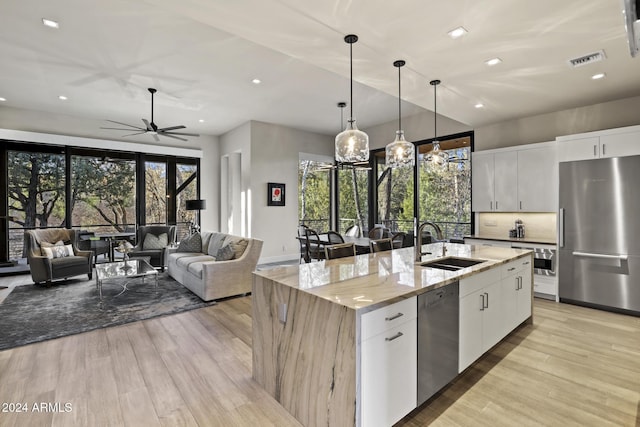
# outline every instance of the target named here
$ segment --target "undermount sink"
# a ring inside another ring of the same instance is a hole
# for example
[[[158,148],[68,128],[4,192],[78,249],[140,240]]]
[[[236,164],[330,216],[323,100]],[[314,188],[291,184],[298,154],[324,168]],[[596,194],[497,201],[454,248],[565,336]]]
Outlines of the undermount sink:
[[[454,271],[473,266],[487,261],[483,260],[475,259],[452,257],[443,258],[434,260],[421,263],[420,266],[425,267],[436,268],[445,270]]]

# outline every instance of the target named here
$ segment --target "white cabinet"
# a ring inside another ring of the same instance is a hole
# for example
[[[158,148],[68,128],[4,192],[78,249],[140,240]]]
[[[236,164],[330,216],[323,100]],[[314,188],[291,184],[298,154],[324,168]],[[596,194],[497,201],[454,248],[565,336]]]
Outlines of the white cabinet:
[[[496,344],[516,327],[531,316],[532,296],[532,255],[512,261],[505,265],[460,280],[459,321],[459,372],[461,372],[488,350]]]
[[[557,156],[555,143],[542,143],[516,148],[504,149],[473,153],[472,160],[472,211],[479,212],[493,211],[498,212],[555,212],[557,208]]]
[[[389,426],[394,424],[417,406],[417,298],[413,297],[362,315],[361,322],[361,426]]]
[[[557,153],[555,143],[536,148],[519,150],[517,153],[517,164],[518,168],[517,187],[518,203],[517,210],[525,212],[556,212],[558,200],[558,170]]]
[[[464,370],[503,337],[501,302],[501,291],[500,284],[501,272],[500,268],[495,268],[460,280],[459,321],[459,373]]]
[[[502,267],[502,278],[501,282],[502,300],[504,315],[503,319],[504,335],[508,333],[528,318],[531,314],[532,282],[532,271],[531,258],[527,257],[513,261]]]
[[[490,211],[505,212],[517,210],[517,152],[481,153],[472,154],[472,193],[472,211]]]
[[[583,134],[557,137],[559,154],[558,158],[560,162],[586,160],[591,159],[640,155],[640,129],[637,125],[633,127],[614,129]]]

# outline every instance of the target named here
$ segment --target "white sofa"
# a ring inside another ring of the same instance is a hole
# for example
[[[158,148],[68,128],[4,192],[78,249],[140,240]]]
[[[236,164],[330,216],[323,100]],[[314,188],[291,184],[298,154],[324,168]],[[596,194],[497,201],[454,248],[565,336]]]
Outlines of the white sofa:
[[[204,231],[200,233],[201,245],[197,245],[197,239],[187,242],[183,242],[176,248],[169,249],[167,256],[168,274],[201,298],[206,301],[214,300],[226,297],[250,293],[252,288],[252,274],[256,267],[262,248],[263,240],[235,236],[222,233]],[[219,251],[227,245],[234,250],[233,258],[229,260],[215,260],[219,255],[224,258]]]

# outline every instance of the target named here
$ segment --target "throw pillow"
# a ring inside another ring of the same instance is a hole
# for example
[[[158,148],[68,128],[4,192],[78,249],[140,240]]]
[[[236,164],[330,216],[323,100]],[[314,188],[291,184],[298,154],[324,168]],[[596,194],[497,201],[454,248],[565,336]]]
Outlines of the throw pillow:
[[[223,245],[224,240],[227,235],[223,233],[214,233],[210,239],[209,245],[207,251],[208,255],[213,256],[215,257],[218,251]]]
[[[215,257],[217,262],[218,261],[225,261],[233,259],[235,255],[234,251],[230,245],[225,245],[219,249]]]
[[[196,232],[182,240],[175,251],[180,252],[198,253],[202,252],[202,238],[200,233]]]
[[[66,245],[61,242],[56,243],[58,244],[47,246],[41,246],[41,250],[44,256],[50,259],[67,257],[75,255],[73,249],[72,245]]]
[[[151,233],[147,233],[144,240],[142,250],[156,250],[165,248],[168,244],[168,237],[167,233],[163,233],[157,236]]]
[[[228,236],[224,243],[230,245],[233,250],[235,254],[233,259],[237,259],[241,257],[247,247],[249,242],[246,239],[233,236]]]

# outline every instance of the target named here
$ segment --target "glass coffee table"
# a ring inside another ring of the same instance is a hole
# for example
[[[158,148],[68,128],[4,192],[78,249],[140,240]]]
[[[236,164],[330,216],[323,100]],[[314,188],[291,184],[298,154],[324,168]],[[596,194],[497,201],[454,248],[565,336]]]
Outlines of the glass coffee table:
[[[104,280],[111,280],[122,287],[122,291],[115,296],[120,295],[128,290],[127,286],[133,279],[140,278],[144,284],[147,277],[153,277],[156,290],[158,285],[158,272],[145,258],[136,258],[125,261],[96,264],[96,285],[99,293],[100,301],[102,305],[102,286]]]

